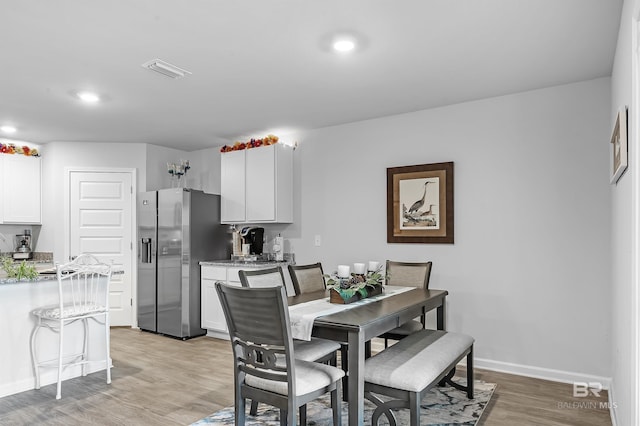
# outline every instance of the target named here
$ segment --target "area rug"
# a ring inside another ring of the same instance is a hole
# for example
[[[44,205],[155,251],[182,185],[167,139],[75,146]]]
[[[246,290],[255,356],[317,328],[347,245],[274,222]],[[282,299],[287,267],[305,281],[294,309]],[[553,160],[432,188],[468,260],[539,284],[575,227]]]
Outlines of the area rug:
[[[424,398],[421,405],[421,425],[442,426],[448,425],[463,426],[474,426],[480,418],[496,387],[496,384],[475,380],[474,400],[467,399],[466,393],[449,386],[433,388]],[[307,425],[326,426],[332,425],[332,413],[328,396],[324,396],[308,404],[307,409]],[[259,404],[257,416],[247,415],[246,426],[279,426],[279,410],[265,404]],[[234,407],[227,407],[192,424],[197,426],[206,425],[234,425]],[[407,409],[395,411],[396,416],[399,426],[409,424],[409,413]],[[376,406],[365,399],[365,424],[370,424],[372,411]],[[342,403],[343,424],[347,425],[347,403]],[[381,425],[388,424],[386,417],[382,416],[380,420]]]

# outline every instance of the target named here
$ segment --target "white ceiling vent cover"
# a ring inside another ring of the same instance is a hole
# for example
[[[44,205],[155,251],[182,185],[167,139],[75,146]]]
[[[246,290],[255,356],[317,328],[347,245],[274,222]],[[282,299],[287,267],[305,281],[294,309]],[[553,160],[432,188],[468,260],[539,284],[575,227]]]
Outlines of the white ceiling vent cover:
[[[192,74],[191,72],[166,62],[159,59],[154,59],[141,65],[145,68],[157,72],[168,77],[176,79],[183,77],[187,74]]]

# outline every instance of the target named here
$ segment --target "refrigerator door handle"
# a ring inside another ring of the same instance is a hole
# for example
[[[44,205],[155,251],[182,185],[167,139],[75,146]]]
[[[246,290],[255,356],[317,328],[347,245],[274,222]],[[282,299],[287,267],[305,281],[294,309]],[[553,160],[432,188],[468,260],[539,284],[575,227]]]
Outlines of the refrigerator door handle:
[[[142,238],[141,241],[141,263],[152,263],[152,239],[150,238]]]

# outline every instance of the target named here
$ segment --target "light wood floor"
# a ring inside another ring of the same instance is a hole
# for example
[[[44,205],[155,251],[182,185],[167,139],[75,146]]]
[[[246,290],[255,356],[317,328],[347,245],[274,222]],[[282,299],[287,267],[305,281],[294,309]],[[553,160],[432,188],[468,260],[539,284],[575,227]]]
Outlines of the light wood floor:
[[[55,401],[55,384],[0,399],[0,425],[187,425],[233,403],[232,359],[229,342],[203,337],[182,341],[126,328],[113,328],[112,333],[112,385],[107,385],[104,371],[63,382],[61,400]],[[602,426],[611,424],[608,410],[590,408],[608,400],[604,391],[599,399],[573,398],[570,385],[477,369],[476,379],[497,383],[497,389],[479,424],[488,426],[539,425],[555,426],[560,425]]]

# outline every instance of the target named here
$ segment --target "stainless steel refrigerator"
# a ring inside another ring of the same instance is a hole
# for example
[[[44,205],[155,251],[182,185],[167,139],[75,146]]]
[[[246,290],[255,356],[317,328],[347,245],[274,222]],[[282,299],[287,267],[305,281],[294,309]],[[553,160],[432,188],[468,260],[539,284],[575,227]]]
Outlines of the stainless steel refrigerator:
[[[184,339],[205,334],[206,330],[201,328],[200,261],[230,258],[231,239],[226,226],[220,224],[220,196],[189,189],[176,188],[142,193],[138,194],[138,264],[137,309],[138,325],[140,329]]]

